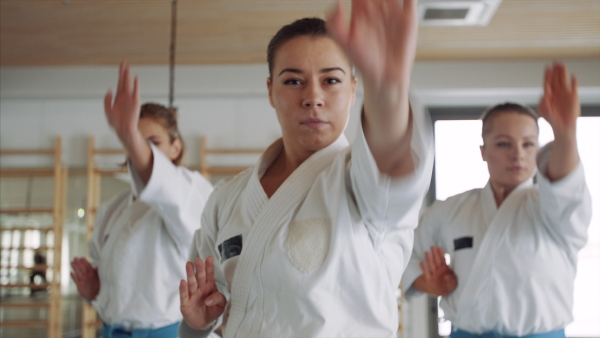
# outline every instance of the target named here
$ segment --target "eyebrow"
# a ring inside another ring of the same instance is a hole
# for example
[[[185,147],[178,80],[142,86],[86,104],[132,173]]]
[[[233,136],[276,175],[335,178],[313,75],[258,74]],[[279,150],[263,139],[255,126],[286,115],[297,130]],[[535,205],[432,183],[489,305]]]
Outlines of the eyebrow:
[[[499,134],[494,137],[494,139],[502,138],[506,138],[513,139],[513,137],[508,135],[503,134]],[[531,135],[527,135],[522,138],[529,139],[535,139],[537,140],[539,136]]]
[[[304,73],[302,70],[293,68],[285,68],[277,75],[280,76],[284,73],[287,72],[289,72],[298,74],[302,74]],[[340,67],[327,67],[329,68],[324,68],[320,70],[320,73],[326,73],[338,70],[345,74],[346,74],[344,70]]]

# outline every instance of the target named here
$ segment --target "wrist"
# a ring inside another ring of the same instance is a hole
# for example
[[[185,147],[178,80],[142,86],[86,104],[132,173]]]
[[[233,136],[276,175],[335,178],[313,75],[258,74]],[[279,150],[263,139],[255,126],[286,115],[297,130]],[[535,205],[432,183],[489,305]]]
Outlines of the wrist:
[[[404,84],[400,82],[398,83],[392,83],[379,86],[370,86],[366,84],[364,86],[364,102],[365,106],[376,106],[380,108],[383,107],[397,107],[409,100],[408,99],[408,90],[409,88],[408,83]]]
[[[128,128],[116,130],[118,137],[123,145],[126,149],[132,147],[141,142],[145,143],[145,139],[137,127],[133,128]]]
[[[568,143],[570,142],[575,143],[576,141],[576,132],[575,128],[572,128],[572,129],[556,131],[557,130],[553,130],[554,137],[556,142],[564,142]]]

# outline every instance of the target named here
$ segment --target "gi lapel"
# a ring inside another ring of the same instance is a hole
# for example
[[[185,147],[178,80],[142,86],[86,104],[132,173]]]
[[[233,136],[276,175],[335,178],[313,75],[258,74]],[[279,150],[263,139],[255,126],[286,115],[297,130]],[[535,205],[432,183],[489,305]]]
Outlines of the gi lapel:
[[[264,206],[256,218],[245,239],[244,247],[238,261],[231,288],[231,306],[226,330],[226,336],[235,336],[245,316],[250,293],[251,284],[268,239],[275,230],[291,221],[292,212],[295,208],[305,197],[316,178],[326,167],[330,165],[337,155],[348,147],[348,142],[343,133],[333,144],[315,153],[291,174]],[[263,158],[254,169],[251,180],[258,180],[258,171]]]
[[[502,247],[508,230],[513,223],[515,211],[522,202],[527,192],[525,188],[531,186],[533,180],[527,180],[513,190],[493,215],[492,214],[495,206],[495,202],[490,183],[485,187],[482,202],[482,207],[484,210],[484,218],[490,222],[478,248],[471,270],[466,281],[462,281],[464,285],[461,297],[457,303],[457,313],[469,313],[477,308],[473,305],[480,302],[489,285],[484,280],[487,276],[491,276],[493,263],[497,255],[503,254],[497,250]],[[493,202],[493,206],[489,204]]]

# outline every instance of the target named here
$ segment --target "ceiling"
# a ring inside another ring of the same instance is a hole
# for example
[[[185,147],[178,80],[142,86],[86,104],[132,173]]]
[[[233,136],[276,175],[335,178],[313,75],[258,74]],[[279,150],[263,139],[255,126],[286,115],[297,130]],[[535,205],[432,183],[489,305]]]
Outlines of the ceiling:
[[[0,0],[0,66],[77,66],[114,65],[123,60],[139,65],[155,65],[168,64],[171,27],[171,0]],[[484,27],[420,27],[417,60],[499,60],[600,58],[600,0],[504,0],[489,24]],[[310,16],[323,16],[334,1],[316,0],[178,0],[176,64],[201,64],[264,63],[267,42],[279,27],[301,17]]]

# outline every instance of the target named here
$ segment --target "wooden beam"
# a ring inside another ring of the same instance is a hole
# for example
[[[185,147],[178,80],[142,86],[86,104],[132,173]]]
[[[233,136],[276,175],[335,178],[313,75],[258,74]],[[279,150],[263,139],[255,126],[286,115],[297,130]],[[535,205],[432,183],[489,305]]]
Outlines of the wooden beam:
[[[39,308],[43,307],[47,308],[51,305],[47,302],[40,302],[20,303],[14,303],[0,302],[0,308]]]
[[[250,166],[233,166],[229,167],[210,167],[206,169],[209,174],[220,175],[235,175],[247,169]]]
[[[0,326],[3,327],[48,327],[50,322],[46,321],[35,321],[31,320],[29,321],[6,321],[0,322]]]
[[[53,230],[53,228],[47,228],[27,227],[13,227],[11,228],[0,228],[0,231],[35,231],[35,230],[44,232],[48,232]]]
[[[21,264],[22,265],[11,266],[13,265],[0,265],[1,268],[11,269],[26,270],[30,270],[37,269],[39,268],[41,272],[42,271],[44,271],[40,269],[46,268],[44,269],[48,270],[53,269],[53,266],[49,265],[38,265],[38,268],[25,266]]]
[[[6,168],[0,170],[0,177],[29,177],[33,176],[40,177],[53,176],[54,172],[54,168]]]
[[[0,155],[4,156],[27,155],[47,155],[49,156],[54,155],[54,149],[35,150],[33,149],[6,149],[4,150],[0,150]]]
[[[94,149],[93,152],[94,155],[111,155],[126,154],[126,151],[123,149],[111,149],[105,148],[107,149]]]
[[[94,169],[94,172],[99,175],[105,175],[105,176],[117,174],[122,173],[127,173],[128,171],[126,167],[122,168],[112,169],[100,169],[98,168]]]
[[[44,289],[51,285],[49,284],[51,283],[32,284],[34,283],[14,283],[10,284],[0,284],[1,287],[6,288],[25,288],[40,289]]]
[[[53,247],[43,246],[37,247],[39,248],[25,247],[14,247],[10,246],[8,247],[4,247],[0,248],[2,250],[17,250],[21,251],[28,250],[44,250],[44,251],[53,249]]]
[[[35,209],[19,208],[15,208],[13,209],[0,209],[0,213],[11,214],[36,213],[52,213],[54,209],[39,208]]]

